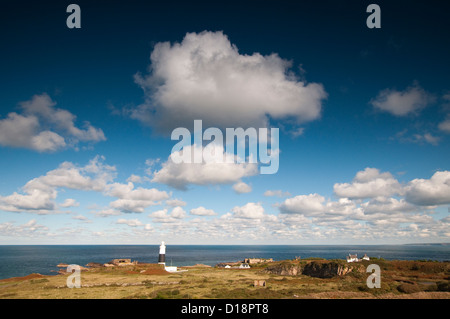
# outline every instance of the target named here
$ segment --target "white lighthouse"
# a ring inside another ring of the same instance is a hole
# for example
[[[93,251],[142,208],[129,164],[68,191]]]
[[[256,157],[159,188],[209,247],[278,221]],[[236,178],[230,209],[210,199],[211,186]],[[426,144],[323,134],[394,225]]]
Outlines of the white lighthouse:
[[[164,242],[163,240],[160,246],[159,256],[158,260],[158,264],[162,264],[165,265],[165,251],[166,247]]]

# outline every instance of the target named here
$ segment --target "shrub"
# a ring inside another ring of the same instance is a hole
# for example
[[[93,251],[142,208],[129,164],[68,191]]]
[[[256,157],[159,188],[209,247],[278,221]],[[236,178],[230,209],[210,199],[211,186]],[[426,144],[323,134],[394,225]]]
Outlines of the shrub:
[[[448,281],[441,281],[443,282],[438,282],[437,285],[437,290],[439,291],[443,291],[450,292],[450,286]]]
[[[43,279],[35,279],[30,281],[30,283],[35,284],[49,282],[49,280],[45,278],[41,278]]]
[[[367,287],[367,285],[362,285],[364,286],[358,286],[358,290],[362,292],[367,292],[371,290],[369,289],[371,288]]]
[[[397,290],[403,293],[408,293],[406,294],[414,293],[422,291],[421,290],[419,286],[415,284],[404,283],[404,284],[399,285],[397,288]]]
[[[414,263],[411,267],[410,269],[414,271],[416,271],[420,269],[418,264]]]

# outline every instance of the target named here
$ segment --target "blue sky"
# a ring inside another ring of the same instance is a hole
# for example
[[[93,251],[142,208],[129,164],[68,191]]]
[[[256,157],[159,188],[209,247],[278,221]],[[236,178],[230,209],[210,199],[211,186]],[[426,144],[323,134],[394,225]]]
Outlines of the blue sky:
[[[381,30],[366,27],[368,1],[296,1],[253,1],[213,4],[207,1],[182,2],[116,1],[77,2],[81,9],[81,29],[66,28],[68,1],[45,2],[14,2],[1,11],[0,110],[0,244],[154,244],[164,239],[168,244],[386,244],[449,241],[450,169],[450,57],[448,5],[440,1],[377,1],[381,9]],[[176,167],[169,159],[174,142],[169,137],[174,127],[190,127],[195,119],[202,119],[205,127],[271,127],[280,129],[279,171],[271,176],[253,172],[250,164],[209,167],[205,165]]]

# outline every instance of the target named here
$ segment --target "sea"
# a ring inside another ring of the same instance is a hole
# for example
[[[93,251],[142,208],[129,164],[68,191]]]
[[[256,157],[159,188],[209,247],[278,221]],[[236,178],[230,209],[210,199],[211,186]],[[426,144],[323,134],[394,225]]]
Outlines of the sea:
[[[245,258],[272,258],[276,261],[288,259],[314,257],[329,259],[344,259],[350,254],[356,254],[361,258],[365,253],[370,257],[383,258],[387,260],[419,260],[450,261],[450,244],[422,244],[418,245],[166,245],[166,266],[188,266],[198,264],[203,264],[213,266],[222,262],[228,262],[239,261]],[[29,275],[33,273],[39,273],[43,275],[55,275],[59,269],[58,263],[73,264],[84,266],[90,262],[105,263],[118,258],[126,258],[146,263],[157,263],[159,252],[159,245],[0,245],[0,279]]]

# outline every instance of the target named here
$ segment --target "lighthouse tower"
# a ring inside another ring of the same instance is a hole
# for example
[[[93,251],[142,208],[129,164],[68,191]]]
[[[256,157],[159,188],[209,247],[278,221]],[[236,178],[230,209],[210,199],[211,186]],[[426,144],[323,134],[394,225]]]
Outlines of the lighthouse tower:
[[[165,265],[165,251],[166,247],[164,242],[163,240],[160,246],[159,256],[158,260],[158,264],[162,264]]]

